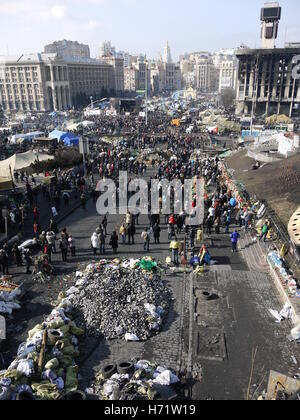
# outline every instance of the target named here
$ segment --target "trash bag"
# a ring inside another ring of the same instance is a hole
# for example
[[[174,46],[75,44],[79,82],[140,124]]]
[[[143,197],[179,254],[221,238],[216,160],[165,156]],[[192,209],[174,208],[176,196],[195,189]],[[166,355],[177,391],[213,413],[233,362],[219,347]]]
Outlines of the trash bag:
[[[160,385],[169,386],[180,382],[179,378],[170,371],[168,370],[167,370],[163,372],[152,382],[159,384]]]

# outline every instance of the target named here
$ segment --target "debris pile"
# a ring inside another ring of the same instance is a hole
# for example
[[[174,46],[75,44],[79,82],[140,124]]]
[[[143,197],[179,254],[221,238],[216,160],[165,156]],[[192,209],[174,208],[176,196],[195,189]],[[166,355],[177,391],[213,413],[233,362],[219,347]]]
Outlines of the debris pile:
[[[43,284],[43,283],[47,283],[51,281],[51,275],[53,274],[54,270],[54,269],[46,255],[39,255],[34,261],[34,265],[33,280],[37,282]]]
[[[277,273],[283,285],[283,286],[288,288],[288,292],[293,296],[296,296],[298,291],[298,286],[297,282],[291,273],[289,273],[279,253],[275,251],[273,251],[268,254],[268,261],[271,266]]]
[[[171,370],[145,360],[141,360],[134,363],[129,362],[109,365],[100,370],[96,375],[95,381],[90,389],[87,389],[86,392],[98,396],[102,400],[149,400],[151,401],[159,399],[167,400],[177,398],[178,394],[175,387],[180,386],[180,379]]]
[[[18,299],[20,299],[23,293],[22,285],[19,286],[12,283],[6,278],[2,278],[4,279],[0,279],[0,314],[4,314],[11,315],[13,311],[21,309]]]
[[[83,272],[77,272],[78,280],[75,287],[66,292],[67,299],[78,312],[77,323],[86,330],[88,335],[99,337],[103,336],[107,339],[124,338],[128,341],[145,341],[160,331],[165,313],[167,313],[171,294],[158,273],[158,268],[156,263],[150,261],[146,264],[145,260],[115,260],[111,262],[103,260],[98,263],[87,266]]]
[[[72,320],[72,308],[67,304],[61,302],[62,295],[59,304],[46,319],[42,324],[36,326],[29,332],[27,341],[21,344],[18,349],[16,358],[6,370],[0,372],[0,400],[13,400],[17,399],[38,400],[56,400],[78,390],[78,367],[74,360],[79,356],[78,345],[78,338],[84,335],[84,330],[78,328]]]

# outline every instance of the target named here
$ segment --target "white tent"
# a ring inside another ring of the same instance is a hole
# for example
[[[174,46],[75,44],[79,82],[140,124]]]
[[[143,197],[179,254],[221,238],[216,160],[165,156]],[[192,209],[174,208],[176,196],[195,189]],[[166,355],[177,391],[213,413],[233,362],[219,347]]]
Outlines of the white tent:
[[[35,132],[24,134],[19,134],[12,136],[10,143],[12,144],[21,143],[24,141],[31,141],[36,138],[43,136],[45,133],[38,131],[36,132]]]
[[[6,177],[10,178],[10,169],[13,174],[15,170],[16,171],[24,170],[30,167],[30,165],[36,162],[36,160],[45,161],[54,159],[54,157],[50,155],[38,153],[35,153],[32,151],[25,152],[27,153],[16,154],[6,160],[0,162],[0,177]]]
[[[67,126],[67,128],[69,131],[73,131],[78,129],[78,127],[83,126],[85,128],[91,127],[95,125],[95,123],[91,121],[81,121],[83,122],[71,124]]]

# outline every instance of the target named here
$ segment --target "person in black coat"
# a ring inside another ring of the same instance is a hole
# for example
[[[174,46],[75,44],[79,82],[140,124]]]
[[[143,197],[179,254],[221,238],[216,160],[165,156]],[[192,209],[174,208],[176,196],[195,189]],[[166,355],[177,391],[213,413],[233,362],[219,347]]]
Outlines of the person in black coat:
[[[153,232],[154,236],[155,244],[159,244],[160,242],[160,237],[161,229],[158,223],[156,223],[153,228]]]
[[[127,230],[128,236],[128,244],[131,245],[131,242],[134,246],[135,242],[135,238],[134,238],[136,233],[136,229],[134,223],[131,223],[128,228]]]
[[[8,253],[3,249],[1,250],[0,251],[0,264],[2,271],[3,275],[7,275],[9,274],[8,270],[9,266],[9,262]]]
[[[117,233],[114,231],[112,235],[111,234],[110,245],[112,247],[114,254],[117,254],[118,246],[118,241],[119,241]]]

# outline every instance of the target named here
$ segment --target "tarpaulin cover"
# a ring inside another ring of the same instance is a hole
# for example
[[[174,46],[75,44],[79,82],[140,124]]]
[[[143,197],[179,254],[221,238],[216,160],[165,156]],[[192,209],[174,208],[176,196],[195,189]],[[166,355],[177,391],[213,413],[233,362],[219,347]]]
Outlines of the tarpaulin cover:
[[[16,154],[11,157],[10,158],[0,162],[0,177],[9,178],[11,177],[11,172],[17,171],[24,170],[28,168],[38,160],[41,162],[49,160],[54,159],[54,157],[46,154],[39,153],[35,153],[30,151],[24,153]]]
[[[79,144],[79,138],[72,133],[68,132],[63,132],[58,130],[54,130],[49,134],[49,138],[53,139],[57,139],[61,142],[62,142],[67,146],[78,146]]]
[[[138,266],[142,269],[146,271],[153,271],[153,269],[157,268],[157,263],[151,260],[146,259],[142,259],[139,263]]]

